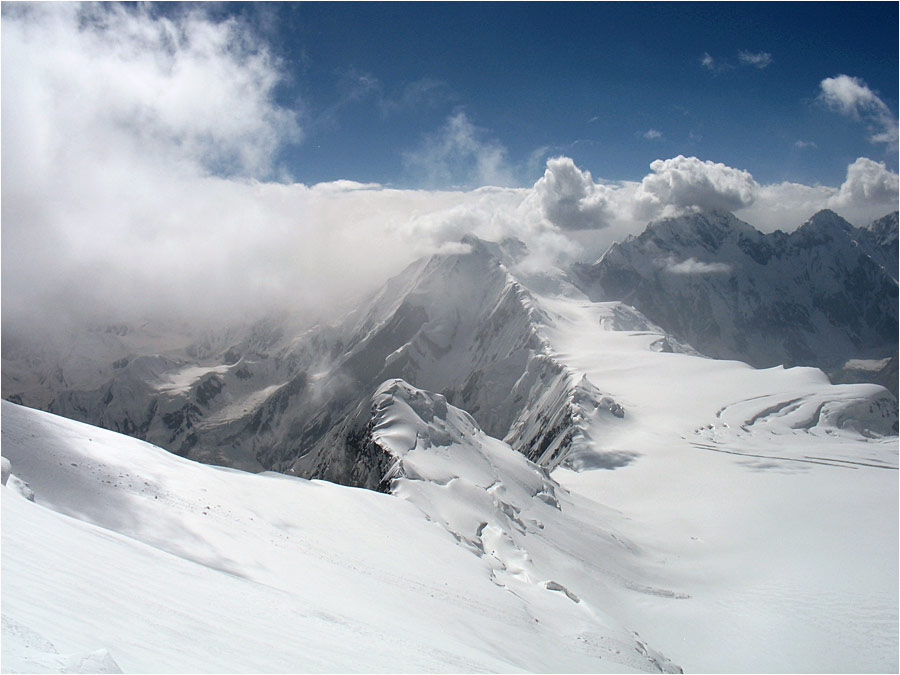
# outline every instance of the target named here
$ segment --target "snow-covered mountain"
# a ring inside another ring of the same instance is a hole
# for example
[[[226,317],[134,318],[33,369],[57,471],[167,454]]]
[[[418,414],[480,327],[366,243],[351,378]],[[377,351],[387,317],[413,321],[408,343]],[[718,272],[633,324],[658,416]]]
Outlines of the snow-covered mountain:
[[[679,665],[690,671],[889,671],[897,669],[897,448],[892,396],[876,385],[830,385],[820,371],[807,368],[757,370],[738,362],[713,360],[667,345],[665,336],[633,310],[614,302],[594,303],[570,291],[532,296],[545,313],[541,330],[551,356],[568,371],[581,412],[565,461],[551,473],[480,429],[471,414],[398,378],[385,380],[359,405],[360,442],[383,469],[384,494],[268,472],[255,474],[198,464],[126,436],[3,402],[3,666],[5,672],[135,672],[460,671],[673,672]],[[597,401],[589,381],[602,382],[628,405],[621,418]]]
[[[3,665],[5,671],[499,671],[522,670],[585,672],[897,670],[897,413],[895,396],[876,384],[831,384],[823,371],[805,367],[754,368],[744,362],[709,358],[624,301],[591,299],[564,270],[528,271],[520,244],[467,238],[461,250],[415,262],[337,325],[298,329],[286,317],[204,334],[170,326],[117,327],[79,336],[65,356],[20,344],[4,353],[4,394],[156,442],[170,454],[136,439],[3,402]],[[820,216],[802,232],[770,239],[729,216],[703,216],[650,227],[681,258],[663,259],[675,269],[745,276],[747,248],[794,284],[783,288],[807,300],[809,316],[829,315],[787,270],[804,263],[810,276],[859,267],[863,286],[872,267],[844,245],[842,222]],[[694,287],[732,328],[721,282]],[[878,337],[877,317],[838,325],[850,335]],[[702,256],[715,249],[730,262]]]
[[[872,222],[867,228],[861,228],[857,230],[856,237],[862,247],[872,258],[886,269],[896,282],[898,275],[898,256],[900,252],[898,247],[898,213],[896,211]]]
[[[877,368],[896,367],[898,321],[897,252],[897,213],[884,217],[866,229],[855,228],[832,211],[821,211],[792,233],[764,234],[727,213],[696,213],[651,223],[641,235],[613,245],[594,265],[578,265],[574,270],[580,286],[593,300],[620,300],[633,306],[669,332],[710,357],[740,359],[760,368],[778,365],[812,365],[833,373],[850,361],[878,361]],[[884,380],[896,394],[896,378]],[[860,379],[877,382],[877,374]]]
[[[377,466],[369,464],[359,443],[359,419],[365,421],[369,396],[387,379],[399,377],[427,389],[440,392],[452,403],[469,411],[489,435],[507,439],[518,451],[548,467],[562,461],[584,404],[594,409],[602,405],[612,416],[625,414],[619,405],[588,382],[575,382],[565,367],[552,357],[539,327],[545,322],[531,294],[509,270],[525,252],[520,242],[489,243],[467,236],[463,252],[435,256],[415,262],[339,324],[293,333],[274,321],[193,342],[157,353],[112,351],[117,360],[95,370],[94,380],[109,376],[97,386],[69,386],[65,378],[55,381],[60,391],[44,406],[53,412],[142,438],[193,459],[251,470],[273,470],[373,488],[383,482]],[[20,377],[4,379],[7,399],[33,404]]]

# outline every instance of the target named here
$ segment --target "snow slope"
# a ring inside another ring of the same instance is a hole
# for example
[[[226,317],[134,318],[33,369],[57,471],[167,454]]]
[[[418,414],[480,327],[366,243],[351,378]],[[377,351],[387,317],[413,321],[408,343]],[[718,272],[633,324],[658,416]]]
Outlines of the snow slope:
[[[649,672],[673,668],[615,617],[621,608],[570,597],[564,588],[581,578],[581,584],[617,587],[616,576],[585,578],[576,556],[553,577],[517,578],[508,551],[481,557],[455,539],[460,519],[483,520],[495,527],[498,503],[514,506],[522,491],[504,501],[504,487],[553,485],[543,472],[503,444],[484,436],[464,413],[448,407],[448,420],[466,426],[443,450],[467,457],[490,457],[498,487],[485,491],[474,466],[437,463],[433,492],[395,496],[273,474],[252,474],[197,464],[131,438],[3,402],[3,451],[13,473],[35,491],[33,504],[8,487],[3,488],[2,566],[3,672],[299,672],[471,672],[484,671]],[[586,565],[617,548],[622,568],[633,555],[602,530],[602,522],[615,520],[614,513],[597,508],[582,515],[589,540],[601,548],[580,547]],[[409,396],[402,394],[397,405],[382,391],[382,440],[424,422],[408,408]],[[459,468],[470,489],[464,494],[438,487],[442,474]],[[471,500],[471,491],[500,496],[499,502]],[[540,500],[536,514],[558,510]],[[435,522],[438,513],[452,514],[447,523]],[[472,438],[486,447],[468,447]],[[539,560],[533,569],[550,569]]]

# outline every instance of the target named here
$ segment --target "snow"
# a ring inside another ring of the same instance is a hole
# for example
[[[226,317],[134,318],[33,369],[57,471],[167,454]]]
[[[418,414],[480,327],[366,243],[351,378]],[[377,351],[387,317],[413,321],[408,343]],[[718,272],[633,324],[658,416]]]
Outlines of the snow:
[[[416,505],[390,495],[267,473],[255,475],[193,463],[135,439],[3,402],[3,452],[13,471],[35,488],[35,504],[3,488],[2,567],[4,672],[59,671],[61,658],[128,672],[441,672],[512,671],[625,672],[654,671],[665,660],[611,616],[539,583],[521,583],[511,591],[491,578],[494,566],[460,545],[445,528],[428,520]],[[494,439],[494,450],[524,471],[524,459]],[[571,581],[565,573],[548,580],[570,587]]]
[[[552,474],[564,489],[590,496],[628,515],[620,528],[635,545],[657,554],[658,583],[691,597],[677,602],[658,594],[627,605],[633,619],[647,621],[641,634],[688,672],[889,672],[898,670],[898,503],[896,418],[893,397],[877,385],[830,385],[822,372],[808,368],[754,370],[742,363],[653,350],[654,332],[596,329],[621,309],[616,303],[591,303],[540,297],[553,323],[547,330],[556,358],[607,391],[614,391],[628,413],[622,420],[597,422],[587,430],[591,443],[580,447],[576,466],[601,466],[618,457],[628,460],[612,464],[616,470],[573,471],[562,467]]]
[[[896,399],[877,385],[836,385],[816,368],[752,368],[744,363],[703,357],[624,303],[591,301],[558,270],[521,277],[497,246],[471,239],[471,254],[440,256],[413,264],[333,333],[285,340],[258,360],[187,362],[186,356],[137,356],[119,371],[120,405],[145,413],[147,389],[164,389],[174,412],[212,380],[223,380],[194,428],[209,434],[207,459],[257,467],[255,456],[281,444],[290,451],[299,429],[328,428],[308,455],[286,457],[314,468],[339,464],[335,443],[388,461],[391,495],[266,472],[254,474],[191,462],[141,441],[3,402],[2,568],[3,672],[476,672],[644,672],[684,668],[691,672],[890,672],[898,670],[898,461]],[[256,410],[276,428],[267,436],[230,440]],[[347,353],[337,357],[356,380],[323,358],[333,336]],[[88,401],[110,408],[99,393]],[[351,448],[346,431],[360,432]]]

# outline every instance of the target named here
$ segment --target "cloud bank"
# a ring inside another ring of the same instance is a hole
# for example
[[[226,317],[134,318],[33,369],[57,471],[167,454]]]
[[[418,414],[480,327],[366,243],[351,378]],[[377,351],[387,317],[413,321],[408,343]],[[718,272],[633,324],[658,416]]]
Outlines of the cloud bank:
[[[139,6],[40,4],[4,5],[2,28],[2,305],[4,334],[28,328],[175,316],[204,322],[252,319],[271,311],[286,310],[314,318],[331,318],[420,255],[457,250],[460,237],[469,232],[491,240],[513,235],[525,241],[533,255],[523,263],[533,271],[560,260],[594,260],[614,240],[643,230],[649,220],[694,209],[725,208],[764,230],[796,228],[820,208],[831,208],[859,225],[897,208],[897,175],[880,163],[862,157],[849,166],[842,186],[759,185],[748,171],[693,157],[658,158],[642,181],[597,180],[568,157],[549,158],[542,176],[531,186],[514,188],[505,149],[459,110],[406,157],[407,168],[442,184],[460,184],[465,188],[412,190],[342,181],[309,186],[290,182],[274,159],[285,144],[303,144],[304,118],[276,103],[273,92],[283,75],[281,64],[237,20],[218,21],[191,9],[161,16]]]

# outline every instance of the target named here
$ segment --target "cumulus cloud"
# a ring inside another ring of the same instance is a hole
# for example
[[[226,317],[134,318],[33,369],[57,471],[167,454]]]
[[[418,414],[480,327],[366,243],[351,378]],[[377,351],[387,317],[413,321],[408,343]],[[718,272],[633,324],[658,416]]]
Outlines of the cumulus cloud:
[[[439,130],[424,137],[418,147],[403,154],[403,161],[409,175],[424,185],[453,184],[464,186],[491,185],[496,186],[510,186],[515,184],[505,148],[495,140],[487,138],[485,131],[473,125],[464,111],[457,111],[446,119],[445,123]]]
[[[759,186],[749,172],[729,167],[723,164],[680,155],[669,160],[656,160],[650,164],[652,173],[644,178],[635,196],[635,204],[639,213],[650,215],[659,212],[671,212],[678,209],[714,209],[732,211],[752,204]]]
[[[564,230],[598,229],[606,226],[610,207],[611,189],[607,186],[595,184],[590,173],[579,169],[570,157],[555,157],[547,161],[545,173],[534,185],[534,191],[539,201],[542,214],[547,221]]]
[[[831,204],[837,208],[855,205],[868,204],[875,204],[896,207],[898,198],[898,174],[888,170],[883,162],[876,162],[867,158],[859,158],[848,166],[846,179],[838,191],[830,200]]]
[[[862,79],[841,74],[831,78],[826,78],[821,81],[819,99],[832,108],[844,115],[868,125],[870,133],[869,140],[874,143],[884,143],[893,148],[897,148],[898,138],[898,127],[897,118],[877,94],[870,89]]]
[[[699,261],[692,257],[682,261],[678,261],[673,258],[667,259],[665,262],[664,271],[674,274],[683,275],[695,275],[728,274],[733,270],[731,265],[724,263],[712,263]]]
[[[741,64],[763,69],[770,65],[773,61],[771,53],[763,52],[754,53],[742,50],[738,52],[738,59]]]

